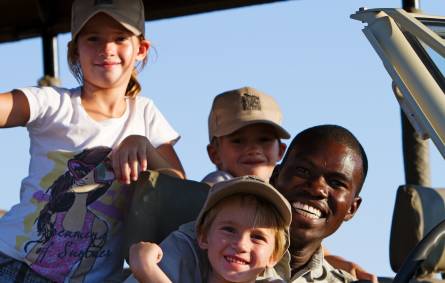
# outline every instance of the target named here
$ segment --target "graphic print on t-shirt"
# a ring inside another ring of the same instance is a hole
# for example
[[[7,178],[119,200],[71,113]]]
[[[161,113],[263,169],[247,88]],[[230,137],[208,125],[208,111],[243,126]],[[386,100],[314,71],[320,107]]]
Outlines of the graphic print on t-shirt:
[[[34,195],[34,199],[46,203],[41,210],[33,226],[37,231],[37,238],[26,242],[24,246],[27,262],[33,270],[49,279],[58,282],[63,282],[67,276],[74,278],[80,283],[91,269],[98,258],[111,256],[111,250],[104,248],[110,232],[108,221],[94,209],[94,206],[103,207],[105,205],[97,200],[110,189],[114,179],[108,157],[111,149],[107,147],[96,147],[85,150],[68,160],[66,172],[57,178],[44,194],[40,191]]]

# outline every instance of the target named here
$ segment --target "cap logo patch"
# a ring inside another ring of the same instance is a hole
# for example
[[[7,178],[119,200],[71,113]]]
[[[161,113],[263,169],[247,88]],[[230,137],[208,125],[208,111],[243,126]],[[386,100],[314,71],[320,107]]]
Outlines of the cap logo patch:
[[[113,4],[113,0],[95,0],[94,4],[95,6],[102,5],[111,5]]]
[[[247,94],[249,93],[244,93],[242,96],[242,106],[243,110],[261,110],[261,106],[260,99],[258,96]]]

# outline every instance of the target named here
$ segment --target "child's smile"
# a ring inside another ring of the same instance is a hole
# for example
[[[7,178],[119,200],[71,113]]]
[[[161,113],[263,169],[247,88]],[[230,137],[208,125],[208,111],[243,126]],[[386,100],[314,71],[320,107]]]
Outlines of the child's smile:
[[[216,282],[254,282],[256,277],[271,263],[275,244],[275,234],[272,228],[255,227],[255,221],[256,205],[250,201],[243,201],[239,199],[234,199],[233,201],[225,203],[211,225],[207,235],[200,240],[200,246],[207,250],[208,257],[213,269],[212,276],[219,278]]]
[[[294,211],[299,214],[305,217],[312,219],[320,219],[322,215],[321,211],[317,208],[309,204],[302,203],[302,202],[297,201],[291,204],[291,205]]]

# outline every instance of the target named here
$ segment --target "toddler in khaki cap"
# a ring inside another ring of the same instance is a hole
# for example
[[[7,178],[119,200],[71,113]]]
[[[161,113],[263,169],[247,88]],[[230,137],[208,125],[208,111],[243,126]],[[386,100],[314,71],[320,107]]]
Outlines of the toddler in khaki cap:
[[[169,236],[161,243],[161,247],[151,243],[140,243],[131,247],[130,254],[130,266],[134,275],[125,282],[135,282],[135,278],[140,282],[223,282],[253,282],[264,279],[268,282],[283,282],[272,267],[281,259],[289,246],[289,232],[288,228],[291,222],[291,207],[285,198],[273,187],[268,183],[254,176],[243,176],[215,184],[210,190],[206,201],[196,221],[183,225]]]
[[[208,120],[209,142],[207,149],[209,157],[216,166],[218,170],[207,175],[202,181],[211,184],[234,177],[246,175],[255,175],[265,180],[269,179],[276,164],[283,156],[286,146],[280,139],[287,139],[291,136],[282,126],[282,113],[279,106],[273,97],[251,87],[244,87],[219,94],[214,99]]]

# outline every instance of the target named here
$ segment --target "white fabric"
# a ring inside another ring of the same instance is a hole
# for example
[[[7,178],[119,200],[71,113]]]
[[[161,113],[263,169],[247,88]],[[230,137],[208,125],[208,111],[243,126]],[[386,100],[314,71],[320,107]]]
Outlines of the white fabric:
[[[214,171],[208,174],[203,178],[201,182],[204,182],[210,185],[211,185],[224,181],[228,180],[233,179],[233,176],[227,172],[220,170],[216,170],[218,171]]]
[[[20,203],[14,206],[4,217],[0,218],[0,251],[16,259],[30,263],[26,258],[27,254],[24,250],[25,244],[40,239],[37,234],[35,221],[40,211],[48,201],[49,196],[48,189],[58,177],[66,171],[68,159],[86,149],[98,146],[115,147],[126,137],[133,134],[143,135],[147,137],[155,147],[165,143],[179,140],[179,135],[169,124],[150,99],[138,96],[134,99],[128,99],[125,113],[122,117],[109,119],[99,122],[92,119],[81,105],[80,88],[70,89],[47,87],[40,88],[31,87],[20,90],[27,96],[30,108],[30,119],[26,126],[30,137],[30,161],[29,174],[22,182],[20,193]],[[101,251],[106,251],[92,261],[89,272],[83,282],[103,282],[106,277],[122,265],[119,242],[121,237],[123,212],[125,200],[129,197],[127,189],[114,184],[104,195],[88,206],[88,211],[92,216],[91,225],[96,225],[98,219],[106,224],[107,232],[107,240]]]

